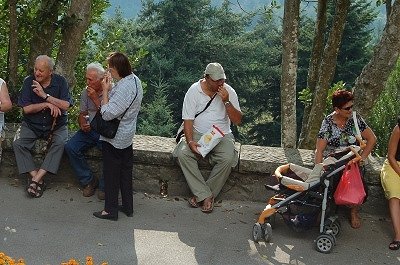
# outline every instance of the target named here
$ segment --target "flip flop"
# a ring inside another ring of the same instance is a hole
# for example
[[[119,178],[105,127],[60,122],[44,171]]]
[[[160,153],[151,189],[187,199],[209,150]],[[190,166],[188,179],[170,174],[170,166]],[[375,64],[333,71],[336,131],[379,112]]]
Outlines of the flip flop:
[[[201,206],[201,204],[197,202],[197,200],[195,196],[192,197],[188,199],[189,206],[193,208],[197,208]]]
[[[212,198],[208,198],[203,201],[203,208],[200,210],[204,213],[211,213],[213,211],[214,205],[214,197],[210,197]],[[207,209],[204,208],[204,205],[207,203],[205,203],[207,199],[210,199],[211,200],[210,205],[211,206]]]
[[[395,240],[393,241],[389,244],[389,249],[392,250],[396,250],[400,249],[400,241]]]

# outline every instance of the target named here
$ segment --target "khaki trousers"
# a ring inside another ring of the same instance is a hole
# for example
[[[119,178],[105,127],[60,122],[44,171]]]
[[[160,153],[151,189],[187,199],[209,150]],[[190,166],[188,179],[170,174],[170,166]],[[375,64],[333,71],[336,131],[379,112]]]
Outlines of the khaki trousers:
[[[234,138],[232,134],[227,134],[222,139],[206,157],[206,160],[208,158],[210,163],[213,167],[209,176],[207,179],[203,177],[199,169],[198,162],[202,157],[192,152],[184,139],[178,144],[173,154],[177,157],[179,163],[190,189],[199,202],[211,196],[217,197],[226,181],[231,173],[232,167],[236,166],[238,159],[238,153],[234,145]],[[193,139],[197,142],[201,136],[198,132],[194,132]]]

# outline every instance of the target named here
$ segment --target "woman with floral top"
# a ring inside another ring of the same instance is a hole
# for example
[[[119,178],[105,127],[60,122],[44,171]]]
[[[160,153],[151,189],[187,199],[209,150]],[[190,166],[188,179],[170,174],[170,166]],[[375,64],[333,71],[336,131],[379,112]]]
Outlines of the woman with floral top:
[[[315,163],[321,163],[324,158],[335,152],[341,151],[345,149],[349,146],[358,144],[356,137],[355,125],[353,119],[352,112],[354,101],[354,96],[350,91],[342,90],[336,90],[332,96],[332,104],[334,111],[325,117],[323,121],[317,137],[315,157]],[[361,154],[361,158],[365,160],[371,152],[375,145],[376,141],[376,137],[374,133],[371,129],[365,122],[362,117],[357,114],[356,117],[357,122],[362,138],[367,142]],[[359,228],[361,225],[361,221],[358,213],[360,208],[356,206],[351,208],[350,213],[350,223],[353,228]]]

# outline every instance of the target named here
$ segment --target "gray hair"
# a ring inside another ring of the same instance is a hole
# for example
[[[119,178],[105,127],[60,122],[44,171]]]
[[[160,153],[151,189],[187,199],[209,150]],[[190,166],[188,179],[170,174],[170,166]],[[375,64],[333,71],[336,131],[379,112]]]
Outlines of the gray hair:
[[[98,76],[99,79],[103,77],[106,71],[105,70],[101,64],[97,62],[93,62],[89,64],[88,64],[86,68],[86,71],[93,70],[95,70],[97,72]]]
[[[52,58],[46,55],[40,55],[34,60],[37,61],[42,60],[46,61],[49,67],[49,69],[53,71],[54,70],[55,62]]]

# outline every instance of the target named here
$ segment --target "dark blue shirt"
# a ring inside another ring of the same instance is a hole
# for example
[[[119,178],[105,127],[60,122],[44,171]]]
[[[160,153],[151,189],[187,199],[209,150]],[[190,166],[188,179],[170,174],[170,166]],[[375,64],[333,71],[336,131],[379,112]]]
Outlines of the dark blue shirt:
[[[46,137],[50,132],[53,121],[53,117],[51,115],[50,109],[47,108],[39,112],[30,114],[23,114],[23,121],[25,121],[31,130],[33,130],[38,137]],[[56,74],[52,74],[50,85],[43,89],[45,93],[49,94],[50,96],[69,102],[72,106],[72,99],[69,90],[68,84],[66,80],[63,76]],[[32,86],[34,78],[32,74],[31,76],[26,77],[23,83],[21,94],[18,100],[18,106],[23,107],[33,104],[42,103],[46,101],[37,95],[33,90]],[[57,118],[56,122],[55,129],[57,129],[67,124],[67,112],[62,110],[62,114]]]

